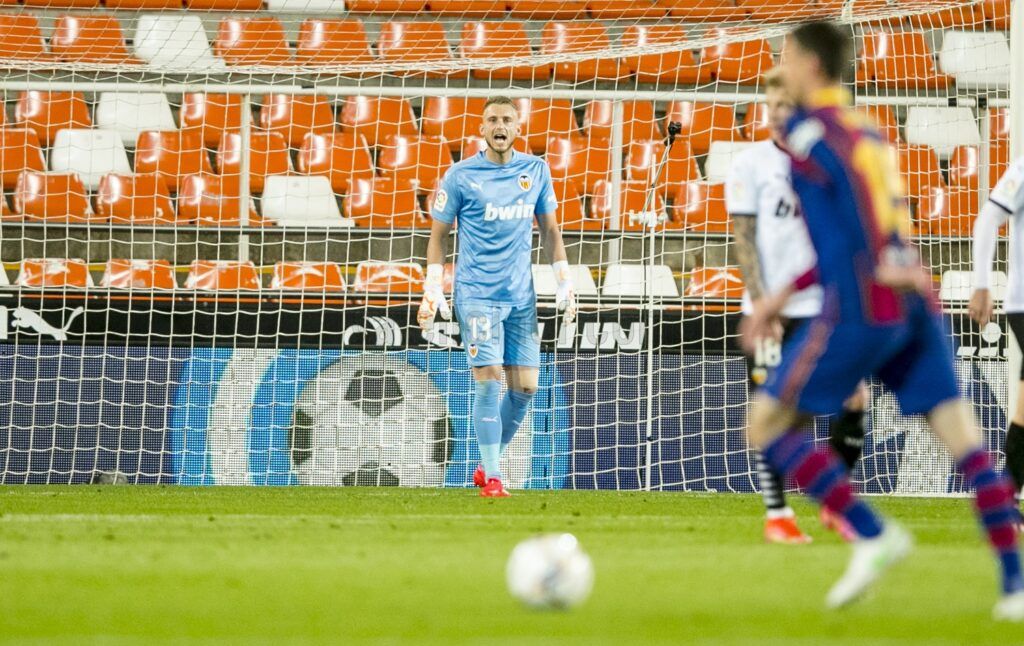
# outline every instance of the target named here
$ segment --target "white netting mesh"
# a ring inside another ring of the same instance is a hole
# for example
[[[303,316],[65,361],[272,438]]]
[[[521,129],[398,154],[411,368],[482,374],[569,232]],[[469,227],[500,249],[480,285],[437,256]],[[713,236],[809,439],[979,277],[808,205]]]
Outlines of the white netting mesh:
[[[1009,2],[792,2],[787,0],[523,1],[207,0],[179,3],[166,0],[70,1],[65,5],[29,1],[0,13],[0,78],[6,101],[0,139],[0,260],[0,349],[0,477],[6,482],[78,482],[125,473],[131,480],[189,483],[465,484],[478,458],[468,423],[472,384],[454,325],[425,340],[414,326],[433,191],[448,166],[480,149],[478,122],[487,95],[514,96],[524,122],[518,149],[544,156],[554,175],[561,223],[585,308],[576,328],[555,329],[550,271],[536,267],[544,340],[541,392],[513,450],[510,471],[514,486],[751,490],[754,480],[743,437],[747,377],[734,345],[741,280],[732,254],[722,186],[734,154],[769,135],[759,78],[778,61],[784,34],[798,21],[826,16],[844,22],[855,36],[859,56],[850,88],[892,143],[914,206],[916,234],[943,287],[943,297],[962,345],[961,377],[996,450],[1001,447],[1007,379],[1000,334],[974,335],[963,314],[972,217],[1009,158]],[[898,418],[887,395],[876,388],[868,448],[859,478],[870,492],[941,493],[958,488],[945,454],[928,441],[921,422]],[[657,224],[640,214],[672,120],[683,124],[653,201]]]

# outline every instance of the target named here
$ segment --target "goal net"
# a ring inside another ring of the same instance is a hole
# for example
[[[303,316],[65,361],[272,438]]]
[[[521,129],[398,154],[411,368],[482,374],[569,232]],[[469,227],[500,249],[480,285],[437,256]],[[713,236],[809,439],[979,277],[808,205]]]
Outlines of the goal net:
[[[748,384],[736,341],[741,285],[724,204],[724,183],[733,155],[770,134],[760,77],[777,63],[786,31],[803,19],[828,17],[844,23],[855,37],[858,55],[848,88],[892,145],[913,206],[915,234],[940,286],[962,383],[994,455],[1002,450],[1008,375],[1002,319],[979,333],[967,320],[970,224],[1009,157],[1010,1],[570,0],[183,0],[29,0],[0,12],[0,76],[5,102],[0,140],[0,481],[7,483],[129,483],[467,486],[479,457],[470,425],[473,387],[456,321],[423,335],[415,325],[434,190],[448,167],[482,150],[478,121],[487,96],[513,97],[523,120],[517,151],[543,156],[553,173],[560,221],[582,306],[577,324],[561,326],[553,308],[554,276],[535,253],[542,347],[540,390],[504,466],[512,487],[755,491],[756,483],[744,435]],[[962,489],[950,460],[918,419],[902,417],[889,393],[873,384],[865,452],[854,478],[867,493],[946,494]],[[666,152],[666,124],[680,122],[683,131]]]

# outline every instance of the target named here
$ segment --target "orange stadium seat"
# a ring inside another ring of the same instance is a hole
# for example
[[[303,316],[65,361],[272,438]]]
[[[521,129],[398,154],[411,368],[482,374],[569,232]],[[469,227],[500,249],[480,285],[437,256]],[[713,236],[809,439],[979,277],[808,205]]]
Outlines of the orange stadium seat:
[[[154,173],[143,173],[132,175],[108,174],[101,178],[95,197],[95,213],[114,222],[144,225],[172,224],[176,222],[176,218],[167,187],[162,178]]]
[[[580,136],[552,136],[549,141],[545,158],[550,168],[553,179],[557,179],[572,182],[581,193],[590,194],[598,181],[606,179],[611,171],[611,153],[607,140],[593,139]]]
[[[382,14],[393,13],[416,13],[426,11],[426,0],[349,0],[346,4],[349,11],[356,13],[378,13]]]
[[[332,262],[314,262],[280,261],[275,264],[270,287],[274,289],[295,290],[318,292],[345,292],[347,287],[340,264]]]
[[[253,17],[249,18],[222,18],[213,45],[215,55],[221,57],[229,66],[263,66],[284,65],[293,62],[292,54],[285,39],[284,29],[280,21],[273,17]]]
[[[220,176],[209,174],[196,174],[187,176],[183,179],[178,196],[178,221],[191,222],[204,226],[236,227],[241,225],[240,210],[240,200],[237,182],[227,182]],[[263,223],[249,202],[249,223],[258,226]]]
[[[933,189],[945,187],[938,156],[934,150],[927,146],[901,144],[897,146],[898,164],[906,189],[907,197],[913,200],[920,199]]]
[[[625,144],[637,140],[659,139],[663,137],[661,126],[655,114],[655,106],[653,102],[643,101],[623,101],[623,140]],[[612,139],[614,103],[609,100],[596,100],[587,103],[584,113],[583,129],[587,136]]]
[[[629,56],[624,59],[624,63],[640,82],[678,84],[705,83],[711,80],[711,67],[698,64],[693,52],[687,49],[681,49],[676,51]],[[622,47],[637,47],[681,43],[687,41],[687,30],[681,25],[630,25],[624,31],[620,41]]]
[[[726,21],[738,21],[747,17],[742,12],[738,11],[734,0],[656,0],[656,6],[667,9],[670,16],[680,18],[686,21],[702,22],[711,20]]]
[[[84,288],[92,286],[93,282],[85,260],[76,259],[38,258],[40,259],[25,259],[21,261],[16,284],[20,286],[37,288],[52,287],[61,287]]]
[[[979,209],[979,196],[978,191],[965,188],[948,188],[944,186],[937,186],[931,188],[919,201],[917,207],[917,221],[921,230],[935,236],[952,237],[971,237],[974,221]]]
[[[922,32],[907,31],[903,32],[874,31],[864,35],[862,49],[858,57],[856,80],[859,85],[873,84],[879,87],[897,89],[927,89],[948,87],[951,78],[938,71],[933,54]]]
[[[27,128],[0,128],[0,177],[3,189],[8,190],[14,187],[23,170],[44,172],[45,167],[40,144],[35,131]]]
[[[372,179],[374,175],[373,162],[365,140],[362,136],[351,133],[339,133],[323,134],[307,133],[299,149],[296,163],[297,171],[304,174],[328,176],[333,190],[339,193],[346,193],[355,178]]]
[[[370,179],[360,178],[353,179],[350,189],[344,200],[344,216],[353,219],[358,227],[380,229],[408,229],[429,226],[429,222],[422,215],[419,210],[415,187],[407,181],[397,180],[393,177],[375,177]]]
[[[727,104],[683,101],[674,101],[668,107],[665,118],[666,124],[674,120],[682,123],[682,138],[688,141],[694,153],[700,156],[707,153],[713,141],[731,141],[735,139],[736,132],[735,117],[732,106]]]
[[[20,126],[34,130],[43,146],[50,146],[59,130],[88,128],[92,125],[88,107],[81,93],[48,92],[31,90],[20,94],[15,107],[15,122]]]
[[[553,189],[558,202],[556,217],[562,229],[567,230],[602,230],[606,222],[586,217],[583,210],[583,204],[579,193],[574,183],[565,181],[553,180]]]
[[[291,171],[291,160],[287,142],[280,134],[254,131],[250,135],[249,166],[250,190],[255,193],[262,192],[266,175],[286,174]],[[229,185],[237,185],[241,167],[242,137],[240,133],[225,133],[216,154],[217,171],[222,176],[233,179]]]
[[[647,182],[633,180],[622,182],[620,197],[620,222],[617,229],[631,231],[639,231],[644,228],[638,218],[639,214],[643,213],[646,205]],[[611,221],[613,206],[613,183],[609,180],[601,180],[596,182],[590,202],[590,219],[608,223],[609,228],[616,228]],[[654,203],[650,206],[655,213],[665,213],[665,206],[661,196],[655,193]]]
[[[100,0],[23,0],[23,4],[28,7],[45,8],[81,8],[83,9],[99,7]]]
[[[180,126],[183,131],[194,130],[198,132],[204,144],[212,147],[219,143],[225,131],[241,129],[243,95],[187,93],[183,97],[179,112]]]
[[[120,23],[113,15],[64,15],[57,18],[54,24],[54,30],[50,40],[51,52],[60,60],[66,62],[78,62],[124,64],[137,64],[141,62],[129,53],[125,42]]]
[[[1011,0],[985,0],[982,4],[984,15],[989,23],[991,29],[1006,31],[1010,29],[1010,18]]]
[[[343,132],[352,132],[362,135],[370,147],[376,147],[382,144],[389,135],[416,135],[418,132],[415,119],[411,105],[407,99],[396,97],[347,96],[341,111],[339,119]]]
[[[262,129],[282,135],[291,147],[299,147],[307,133],[331,133],[334,129],[335,119],[331,105],[325,97],[282,94],[272,94],[265,97],[259,115],[259,125]]]
[[[916,28],[929,29],[962,28],[971,28],[984,29],[985,13],[982,4],[978,4],[968,5],[927,13],[908,16],[909,23]],[[915,6],[921,7],[918,1]]]
[[[990,124],[990,136],[991,140],[1009,140],[1010,134],[1010,113],[1009,108],[991,108],[989,112]]]
[[[686,141],[675,140],[658,185],[660,193],[664,196],[683,182],[698,181],[701,177],[696,159]],[[633,141],[627,149],[626,164],[626,178],[648,182],[653,181],[653,175],[664,154],[665,143],[659,140]]]
[[[1009,142],[1004,140],[996,140],[991,142],[989,150],[990,157],[989,174],[989,186],[993,188],[1006,171],[1009,165]]]
[[[139,134],[136,144],[135,159],[135,173],[156,173],[171,191],[177,192],[182,178],[187,175],[204,172],[209,173],[213,172],[207,151],[198,131],[145,131]]]
[[[82,182],[76,174],[47,173],[35,171],[23,171],[16,182],[13,198],[14,213],[27,219],[82,223],[103,220],[92,213],[89,208],[88,195]]]
[[[483,109],[486,99],[482,98],[440,97],[425,97],[421,115],[421,130],[424,135],[435,137],[443,137],[452,150],[459,149],[466,137],[478,135]]]
[[[445,15],[450,15],[462,17],[504,17],[507,7],[505,0],[430,0],[429,4],[430,12]]]
[[[738,9],[754,20],[769,22],[791,22],[795,20],[806,20],[812,18],[818,18],[822,19],[839,16],[843,7],[843,0],[737,0]]]
[[[383,24],[377,44],[377,51],[383,63],[406,64],[414,63],[418,66],[428,66],[433,62],[451,61],[453,57],[442,24],[434,21],[390,21]],[[468,76],[468,70],[462,70],[457,73],[447,72],[426,72],[426,76],[433,77],[456,76]],[[395,72],[399,75],[424,75],[422,71],[411,70]]]
[[[725,205],[724,183],[686,182],[679,185],[674,192],[673,203],[675,218],[685,229],[720,233],[729,231],[731,226]]]
[[[523,23],[514,21],[470,22],[463,23],[459,48],[459,54],[463,59],[485,61],[509,58],[520,58],[528,59],[533,53]],[[490,69],[474,69],[472,73],[473,77],[482,79],[547,80],[550,76],[550,69],[548,65],[531,65],[526,64]]]
[[[425,277],[422,267],[416,263],[406,263],[365,261],[359,263],[356,268],[356,276],[352,287],[356,291],[375,293],[422,293]]]
[[[371,64],[375,59],[362,21],[355,19],[329,19],[309,18],[301,23],[296,46],[295,59],[299,65],[326,65]]]
[[[26,13],[18,14],[0,14],[0,58],[7,59],[32,60],[43,60],[49,57],[45,49],[38,19],[33,15]]]
[[[190,270],[185,283],[187,289],[205,290],[210,291],[229,290],[233,291],[244,290],[259,290],[261,286],[260,277],[254,264],[250,261],[214,260],[194,260],[190,266]]]
[[[609,50],[611,44],[604,26],[598,21],[564,22],[551,21],[542,28],[540,53],[545,55],[574,54]],[[555,62],[554,67],[554,78],[572,82],[591,81],[596,79],[613,80],[627,76],[629,71],[620,60],[613,58],[604,58],[567,62]]]
[[[482,137],[476,136],[470,136],[462,140],[461,154],[460,159],[465,159],[487,149],[486,141]],[[523,137],[519,137],[513,143],[513,148],[519,152],[528,153],[530,152],[527,144],[527,140]]]
[[[173,267],[164,259],[144,260],[112,259],[107,261],[100,286],[117,289],[172,290],[177,287]]]
[[[749,104],[743,120],[742,129],[744,139],[750,141],[761,141],[771,138],[771,127],[768,108],[767,104],[762,103]]]
[[[883,105],[862,105],[856,107],[856,110],[866,116],[873,122],[883,139],[892,144],[898,144],[901,140],[899,126],[891,106]]]
[[[667,9],[657,6],[654,0],[587,0],[586,7],[589,14],[593,19],[612,20],[630,18],[640,18],[657,19],[665,16]]]
[[[949,188],[969,188],[977,191],[980,183],[979,179],[981,170],[980,149],[976,146],[957,146],[954,151],[949,163]]]
[[[413,182],[417,189],[425,192],[434,186],[453,163],[453,159],[449,148],[440,138],[423,136],[394,135],[387,138],[378,153],[377,162],[382,177],[394,177],[400,185],[404,181]]]
[[[521,136],[526,139],[528,146],[535,154],[544,153],[550,136],[575,136],[579,134],[576,120],[571,101],[560,99],[551,100],[541,99],[520,98],[515,100],[520,118]]]
[[[750,85],[757,85],[762,75],[773,67],[774,61],[770,45],[766,39],[759,38],[750,40],[709,45],[702,50],[701,65],[709,67],[712,77],[718,81]],[[716,36],[723,37],[730,35],[728,31],[716,30]]]
[[[684,296],[691,297],[738,300],[742,298],[745,288],[740,270],[736,267],[696,267],[690,273]]]
[[[572,19],[580,17],[586,12],[586,0],[509,0],[511,16],[535,19]]]

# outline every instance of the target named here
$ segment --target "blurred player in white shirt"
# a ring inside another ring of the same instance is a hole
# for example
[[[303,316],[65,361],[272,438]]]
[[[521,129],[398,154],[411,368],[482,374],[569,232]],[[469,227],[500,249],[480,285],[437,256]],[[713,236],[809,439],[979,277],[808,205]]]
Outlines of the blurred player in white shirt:
[[[793,110],[793,104],[786,95],[778,75],[770,72],[763,81],[773,138],[752,145],[735,157],[726,187],[727,208],[733,223],[736,252],[746,287],[743,300],[743,314],[750,315],[752,302],[786,287],[815,266],[816,256],[801,216],[799,202],[790,184],[791,159],[780,146],[781,133]],[[822,292],[818,285],[794,294],[782,312],[785,322],[776,339],[764,339],[754,356],[748,356],[749,376],[752,390],[764,384],[769,370],[777,366],[781,357],[781,341],[821,312]],[[766,510],[764,535],[767,542],[797,544],[810,542],[811,538],[799,530],[793,510],[786,504],[783,481],[757,452],[756,464]],[[864,439],[864,412],[866,396],[862,389],[847,401],[844,413],[831,420],[831,444],[851,471],[861,455]],[[822,507],[822,522],[849,541],[854,535],[842,518],[832,515]]]
[[[1024,157],[1020,157],[1010,166],[992,191],[975,224],[973,245],[974,289],[969,306],[969,315],[983,328],[991,321],[993,310],[993,303],[989,283],[996,247],[999,228],[1012,218],[1016,233],[1009,244],[1008,289],[1003,307],[1010,327],[1019,345],[1024,348],[1024,235],[1024,165]],[[1024,485],[1024,365],[1019,377],[1017,407],[1008,429],[1005,446],[1006,470],[1014,485],[1018,498]],[[1018,530],[1023,525],[1018,517]]]

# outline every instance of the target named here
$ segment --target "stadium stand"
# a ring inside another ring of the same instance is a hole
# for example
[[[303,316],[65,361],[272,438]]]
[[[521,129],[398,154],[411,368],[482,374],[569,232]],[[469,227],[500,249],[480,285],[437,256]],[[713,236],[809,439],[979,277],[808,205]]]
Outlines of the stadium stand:
[[[274,265],[270,289],[294,290],[314,292],[346,292],[347,286],[340,264],[330,262],[285,261],[279,261]]]

